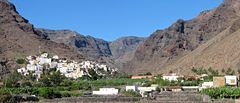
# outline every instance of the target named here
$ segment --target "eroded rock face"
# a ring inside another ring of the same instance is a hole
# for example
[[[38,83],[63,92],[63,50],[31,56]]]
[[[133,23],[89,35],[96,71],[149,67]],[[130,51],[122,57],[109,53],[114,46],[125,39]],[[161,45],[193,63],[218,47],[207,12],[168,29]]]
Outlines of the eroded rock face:
[[[166,65],[171,64],[174,60],[183,56],[187,54],[195,49],[200,45],[213,38],[220,33],[232,25],[235,20],[239,19],[237,11],[239,9],[239,5],[237,4],[240,0],[227,0],[217,8],[212,10],[203,12],[197,17],[193,19],[185,21],[183,20],[179,20],[168,28],[162,30],[158,30],[151,35],[143,44],[139,46],[135,54],[134,58],[127,66],[129,71],[139,72],[154,71],[159,71],[168,68],[165,68]],[[232,28],[238,27],[237,25]]]
[[[37,32],[43,37],[47,38],[52,41],[59,43],[63,43],[67,45],[71,46],[78,49],[83,54],[93,58],[97,58],[101,56],[112,56],[111,50],[110,49],[109,44],[107,41],[100,39],[89,36],[85,36],[73,31],[67,30],[56,30],[40,29],[36,29]]]
[[[146,38],[142,37],[128,36],[130,37],[123,37],[116,40],[110,43],[110,47],[113,57],[114,58],[116,62],[125,63],[132,59],[137,48],[140,44],[144,42]]]
[[[7,58],[9,62],[10,61],[15,61],[16,56],[20,56],[24,57],[25,56],[38,54],[39,52],[44,51],[51,53],[56,54],[62,57],[66,57],[81,60],[85,59],[85,57],[71,47],[67,46],[66,45],[53,42],[39,36],[34,29],[33,25],[31,24],[17,12],[15,6],[6,0],[0,0],[0,59]],[[4,71],[10,71],[17,68],[14,68],[16,64],[15,62],[11,62],[11,66],[9,68],[7,65],[7,67],[2,64],[1,64],[1,68],[0,75],[7,73]],[[2,62],[0,63],[5,63],[6,62]]]

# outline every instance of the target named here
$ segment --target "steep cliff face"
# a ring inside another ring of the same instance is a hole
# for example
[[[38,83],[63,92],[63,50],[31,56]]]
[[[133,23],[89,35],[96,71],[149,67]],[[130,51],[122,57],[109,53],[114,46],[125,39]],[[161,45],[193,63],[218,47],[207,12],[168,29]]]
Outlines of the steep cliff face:
[[[30,24],[26,19],[19,15],[17,11],[16,10],[15,6],[6,0],[0,0],[0,59],[7,58],[6,62],[4,62],[4,66],[6,65],[10,67],[6,67],[7,69],[14,68],[15,70],[15,58],[19,56],[24,56],[38,54],[40,50],[41,51],[45,51],[51,53],[53,53],[59,55],[63,57],[67,57],[82,60],[86,58],[73,48],[67,46],[63,44],[61,44],[55,43],[44,38],[38,35],[34,29],[33,25]]]
[[[90,36],[86,36],[79,34],[79,33],[68,30],[56,30],[40,29],[36,29],[36,30],[41,36],[46,38],[57,43],[63,43],[67,45],[71,46],[78,49],[78,51],[79,51],[85,55],[89,56],[87,57],[97,58],[103,56],[111,56],[112,54],[110,49],[109,44],[108,42],[101,39],[98,39]]]
[[[101,58],[103,57],[109,60],[115,64],[116,64],[117,67],[121,68],[123,63],[125,63],[132,59],[137,48],[139,44],[144,43],[142,42],[146,39],[144,38],[131,36],[129,37],[123,37],[116,40],[112,42],[108,42],[101,39],[95,38],[90,36],[86,36],[79,34],[79,33],[68,30],[53,30],[43,29],[37,28],[39,29],[35,29],[36,31],[39,35],[40,36],[46,39],[48,39],[57,43],[63,43],[67,45],[71,46],[78,49],[78,51],[87,56],[93,58],[91,59]]]
[[[144,72],[148,71],[157,72],[165,71],[167,66],[173,63],[180,58],[188,54],[194,50],[201,45],[205,43],[216,36],[220,33],[225,30],[233,24],[235,20],[239,19],[239,4],[240,0],[227,0],[217,8],[212,10],[203,12],[197,17],[193,19],[185,21],[183,20],[179,20],[168,28],[163,30],[158,30],[151,35],[143,44],[139,46],[132,61],[126,65],[127,70],[134,72],[132,73],[140,72]]]
[[[145,41],[146,38],[140,37],[130,36],[128,37],[123,37],[116,40],[110,43],[110,47],[113,57],[114,58],[116,62],[121,63],[125,63],[129,61],[133,58],[135,52],[138,46]]]

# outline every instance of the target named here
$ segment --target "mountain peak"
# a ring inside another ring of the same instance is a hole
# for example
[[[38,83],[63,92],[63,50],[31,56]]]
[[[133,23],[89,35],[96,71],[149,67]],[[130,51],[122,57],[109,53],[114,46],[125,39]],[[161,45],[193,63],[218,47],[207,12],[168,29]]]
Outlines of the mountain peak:
[[[226,6],[234,9],[236,13],[239,13],[240,11],[240,0],[225,0],[222,6]]]
[[[1,12],[5,10],[12,10],[16,11],[16,9],[14,5],[7,0],[0,0],[0,10]]]

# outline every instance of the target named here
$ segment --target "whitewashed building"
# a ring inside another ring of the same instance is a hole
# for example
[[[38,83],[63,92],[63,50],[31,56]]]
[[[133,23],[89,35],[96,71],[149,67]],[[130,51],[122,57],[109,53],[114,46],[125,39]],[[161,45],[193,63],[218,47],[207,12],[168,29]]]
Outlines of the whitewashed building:
[[[225,79],[226,85],[231,86],[237,86],[237,76],[232,75],[223,76],[225,77]]]
[[[209,82],[204,82],[202,83],[200,88],[198,89],[200,90],[213,87],[214,83],[213,81]]]
[[[138,91],[137,86],[126,86],[126,91],[137,91],[137,89]]]
[[[92,94],[95,95],[118,95],[119,90],[114,88],[100,88],[99,91],[93,91]]]
[[[48,53],[44,53],[39,56],[30,56],[26,57],[28,61],[29,64],[28,64],[24,67],[17,70],[17,72],[18,72],[25,75],[30,73],[28,72],[31,72],[36,73],[35,75],[40,78],[41,75],[43,71],[43,69],[47,69],[56,68],[56,71],[60,71],[61,74],[64,75],[69,78],[73,78],[76,79],[85,75],[91,75],[87,72],[91,69],[95,71],[98,75],[102,75],[103,76],[107,74],[112,74],[116,72],[118,70],[116,69],[112,69],[106,65],[102,64],[98,64],[97,62],[91,61],[84,61],[80,62],[80,63],[73,60],[69,60],[65,58],[60,58],[56,55],[52,56],[54,57],[50,57],[49,58]],[[39,72],[37,73],[35,72]],[[24,68],[26,69],[23,69]]]
[[[177,81],[179,79],[177,78],[184,77],[175,73],[170,73],[172,74],[165,74],[162,76],[164,80],[175,81]]]
[[[151,92],[156,91],[157,87],[139,87],[137,88],[139,92],[142,96],[142,97],[146,97],[148,96],[144,94],[147,92]]]

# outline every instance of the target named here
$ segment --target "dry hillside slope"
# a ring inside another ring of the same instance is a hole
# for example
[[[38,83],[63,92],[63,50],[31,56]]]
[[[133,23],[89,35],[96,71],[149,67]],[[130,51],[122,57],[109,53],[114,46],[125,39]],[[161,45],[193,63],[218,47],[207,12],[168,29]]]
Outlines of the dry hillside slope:
[[[66,57],[73,58],[79,60],[86,59],[80,53],[72,48],[65,45],[56,43],[43,38],[36,33],[32,25],[24,18],[20,15],[18,13],[16,10],[15,6],[6,0],[0,0],[0,77],[4,75],[6,73],[10,71],[9,69],[14,69],[18,68],[15,62],[16,58],[20,57],[24,57],[30,55],[38,54],[40,50],[40,52],[47,52],[51,53],[56,54],[62,57]]]
[[[172,70],[175,70],[180,69],[180,72],[184,73],[189,73],[190,72],[189,70],[191,69],[188,69],[188,72],[184,69],[182,68],[201,67],[207,68],[211,67],[212,68],[221,70],[222,69],[232,68],[236,70],[239,69],[240,65],[240,28],[239,26],[238,30],[232,33],[231,28],[228,29],[219,34],[218,35],[199,47],[192,52],[180,59],[173,63],[173,64],[166,67]]]
[[[212,10],[202,12],[199,16],[190,20],[184,21],[186,20],[179,20],[168,28],[163,30],[158,30],[151,35],[143,44],[139,46],[135,53],[133,60],[129,63],[125,65],[125,70],[131,73],[144,73],[149,71],[155,73],[162,73],[171,70],[171,68],[179,68],[183,71],[189,70],[191,66],[184,63],[176,64],[180,61],[183,62],[181,58],[185,56],[194,51],[200,46],[205,43],[206,43],[216,37],[220,34],[227,29],[231,27],[227,34],[231,34],[238,30],[238,22],[237,24],[239,18],[240,0],[225,0],[223,4],[216,8]],[[221,63],[224,61],[233,62],[232,59],[223,58],[223,61],[215,61],[213,61],[221,65],[217,68],[223,68],[224,63]],[[213,64],[207,63],[207,62],[201,65],[209,67]],[[220,54],[217,54],[215,60],[217,60],[221,58]],[[216,50],[213,49],[203,53],[211,53]],[[199,58],[201,61],[205,61],[205,58]],[[198,58],[192,58],[195,60],[198,60]]]

